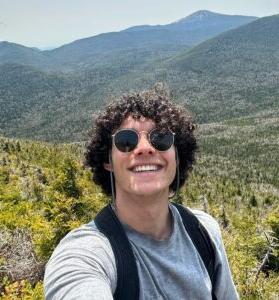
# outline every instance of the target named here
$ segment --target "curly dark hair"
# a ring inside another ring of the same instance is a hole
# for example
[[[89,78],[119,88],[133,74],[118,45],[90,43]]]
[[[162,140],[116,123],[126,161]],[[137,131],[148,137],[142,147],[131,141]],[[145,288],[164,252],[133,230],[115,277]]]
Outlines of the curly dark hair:
[[[109,171],[105,170],[103,164],[109,162],[109,152],[112,147],[112,139],[111,135],[119,128],[124,120],[129,116],[137,119],[142,116],[154,121],[157,127],[161,129],[168,128],[175,133],[175,143],[179,159],[179,188],[184,184],[192,168],[195,161],[195,152],[197,149],[196,139],[193,134],[195,126],[189,113],[185,108],[170,101],[170,94],[166,88],[161,85],[156,85],[153,89],[135,93],[123,94],[119,99],[115,99],[96,117],[90,136],[91,136],[86,148],[85,157],[85,164],[91,168],[93,175],[93,181],[98,185],[100,185],[104,193],[110,197],[112,193],[111,188]],[[177,187],[177,175],[170,186],[170,190],[175,191]]]

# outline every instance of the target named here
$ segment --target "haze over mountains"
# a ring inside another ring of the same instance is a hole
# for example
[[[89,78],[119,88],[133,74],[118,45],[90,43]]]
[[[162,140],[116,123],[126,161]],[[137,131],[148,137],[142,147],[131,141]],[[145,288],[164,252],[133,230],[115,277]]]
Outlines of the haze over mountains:
[[[144,49],[150,52],[158,50],[169,53],[174,51],[182,47],[190,47],[199,43],[220,33],[247,23],[257,19],[256,17],[238,16],[232,16],[219,14],[206,11],[199,11],[172,24],[152,26],[140,26],[132,27],[122,31],[106,33],[88,38],[78,40],[71,43],[52,50],[41,51],[37,49],[22,46],[17,44],[5,42],[0,43],[0,64],[7,63],[16,63],[44,68],[57,69],[57,63],[60,69],[64,66],[67,70],[69,64],[75,64],[75,68],[88,63],[97,63],[101,58],[105,59],[108,56],[115,56],[121,51],[135,49]]]
[[[146,25],[133,27],[114,33],[108,33],[77,41],[50,51],[42,51],[6,42],[0,43],[0,134],[19,137],[27,137],[46,140],[71,141],[83,139],[89,126],[91,115],[98,107],[102,106],[106,97],[111,94],[119,94],[130,89],[148,88],[158,81],[166,82],[174,92],[177,101],[186,102],[195,114],[199,122],[215,122],[242,116],[253,116],[259,114],[278,114],[279,43],[279,15],[263,18],[223,15],[205,11],[200,11],[178,21],[167,25],[150,26]]]

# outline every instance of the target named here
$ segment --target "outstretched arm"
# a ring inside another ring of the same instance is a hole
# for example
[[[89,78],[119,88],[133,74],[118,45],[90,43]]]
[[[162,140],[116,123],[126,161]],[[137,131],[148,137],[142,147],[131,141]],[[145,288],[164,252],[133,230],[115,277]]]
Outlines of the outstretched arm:
[[[89,300],[113,300],[113,294],[116,287],[116,267],[113,252],[108,240],[93,227],[86,225],[78,229],[71,232],[62,240],[53,253],[46,267],[44,282],[45,296],[47,300],[69,299]]]

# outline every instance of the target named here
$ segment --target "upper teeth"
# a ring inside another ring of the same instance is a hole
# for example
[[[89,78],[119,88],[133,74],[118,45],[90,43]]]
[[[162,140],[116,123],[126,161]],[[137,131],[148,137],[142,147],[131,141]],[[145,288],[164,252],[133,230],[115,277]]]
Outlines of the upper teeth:
[[[136,172],[149,171],[155,171],[159,169],[159,166],[155,165],[144,165],[140,166],[137,166],[132,170]]]

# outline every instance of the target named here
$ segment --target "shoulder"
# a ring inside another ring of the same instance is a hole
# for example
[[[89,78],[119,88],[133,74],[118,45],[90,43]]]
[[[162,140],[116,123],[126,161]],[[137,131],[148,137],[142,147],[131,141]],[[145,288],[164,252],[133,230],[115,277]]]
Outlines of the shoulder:
[[[222,236],[220,227],[216,219],[207,213],[203,211],[196,209],[188,209],[197,217],[200,222],[204,227],[207,231],[212,240],[218,248],[223,243],[222,240]]]
[[[52,294],[52,292],[64,291],[71,288],[71,281],[81,285],[92,280],[92,287],[97,281],[99,285],[107,284],[113,292],[116,286],[116,264],[112,248],[108,240],[103,234],[99,232],[93,220],[89,223],[71,231],[62,239],[53,252],[46,266],[44,281],[44,283],[47,294]]]
[[[210,235],[215,236],[217,236],[221,234],[220,227],[216,219],[207,213],[203,211],[196,209],[192,209],[188,208],[198,219],[205,228],[206,228]]]
[[[88,252],[94,251],[94,253],[96,249],[102,249],[110,254],[112,251],[110,244],[108,240],[97,228],[93,220],[89,223],[83,225],[78,228],[71,231],[62,239],[55,250],[53,254],[59,251],[63,248],[72,248],[72,250],[76,250],[80,249],[82,251],[90,251]]]
[[[208,233],[211,239],[217,247],[221,244],[222,244],[222,239],[220,227],[218,223],[215,218],[208,214],[203,211],[200,210],[187,207],[188,210],[193,213],[195,217],[196,217],[206,230]]]
[[[73,230],[66,235],[60,242],[54,251],[48,263],[49,264],[58,256],[62,255],[65,257],[69,256],[70,257],[85,257],[91,258],[100,257],[106,262],[111,264],[115,264],[113,252],[109,241],[97,228],[94,221],[90,222],[90,223],[83,225],[78,228]]]

